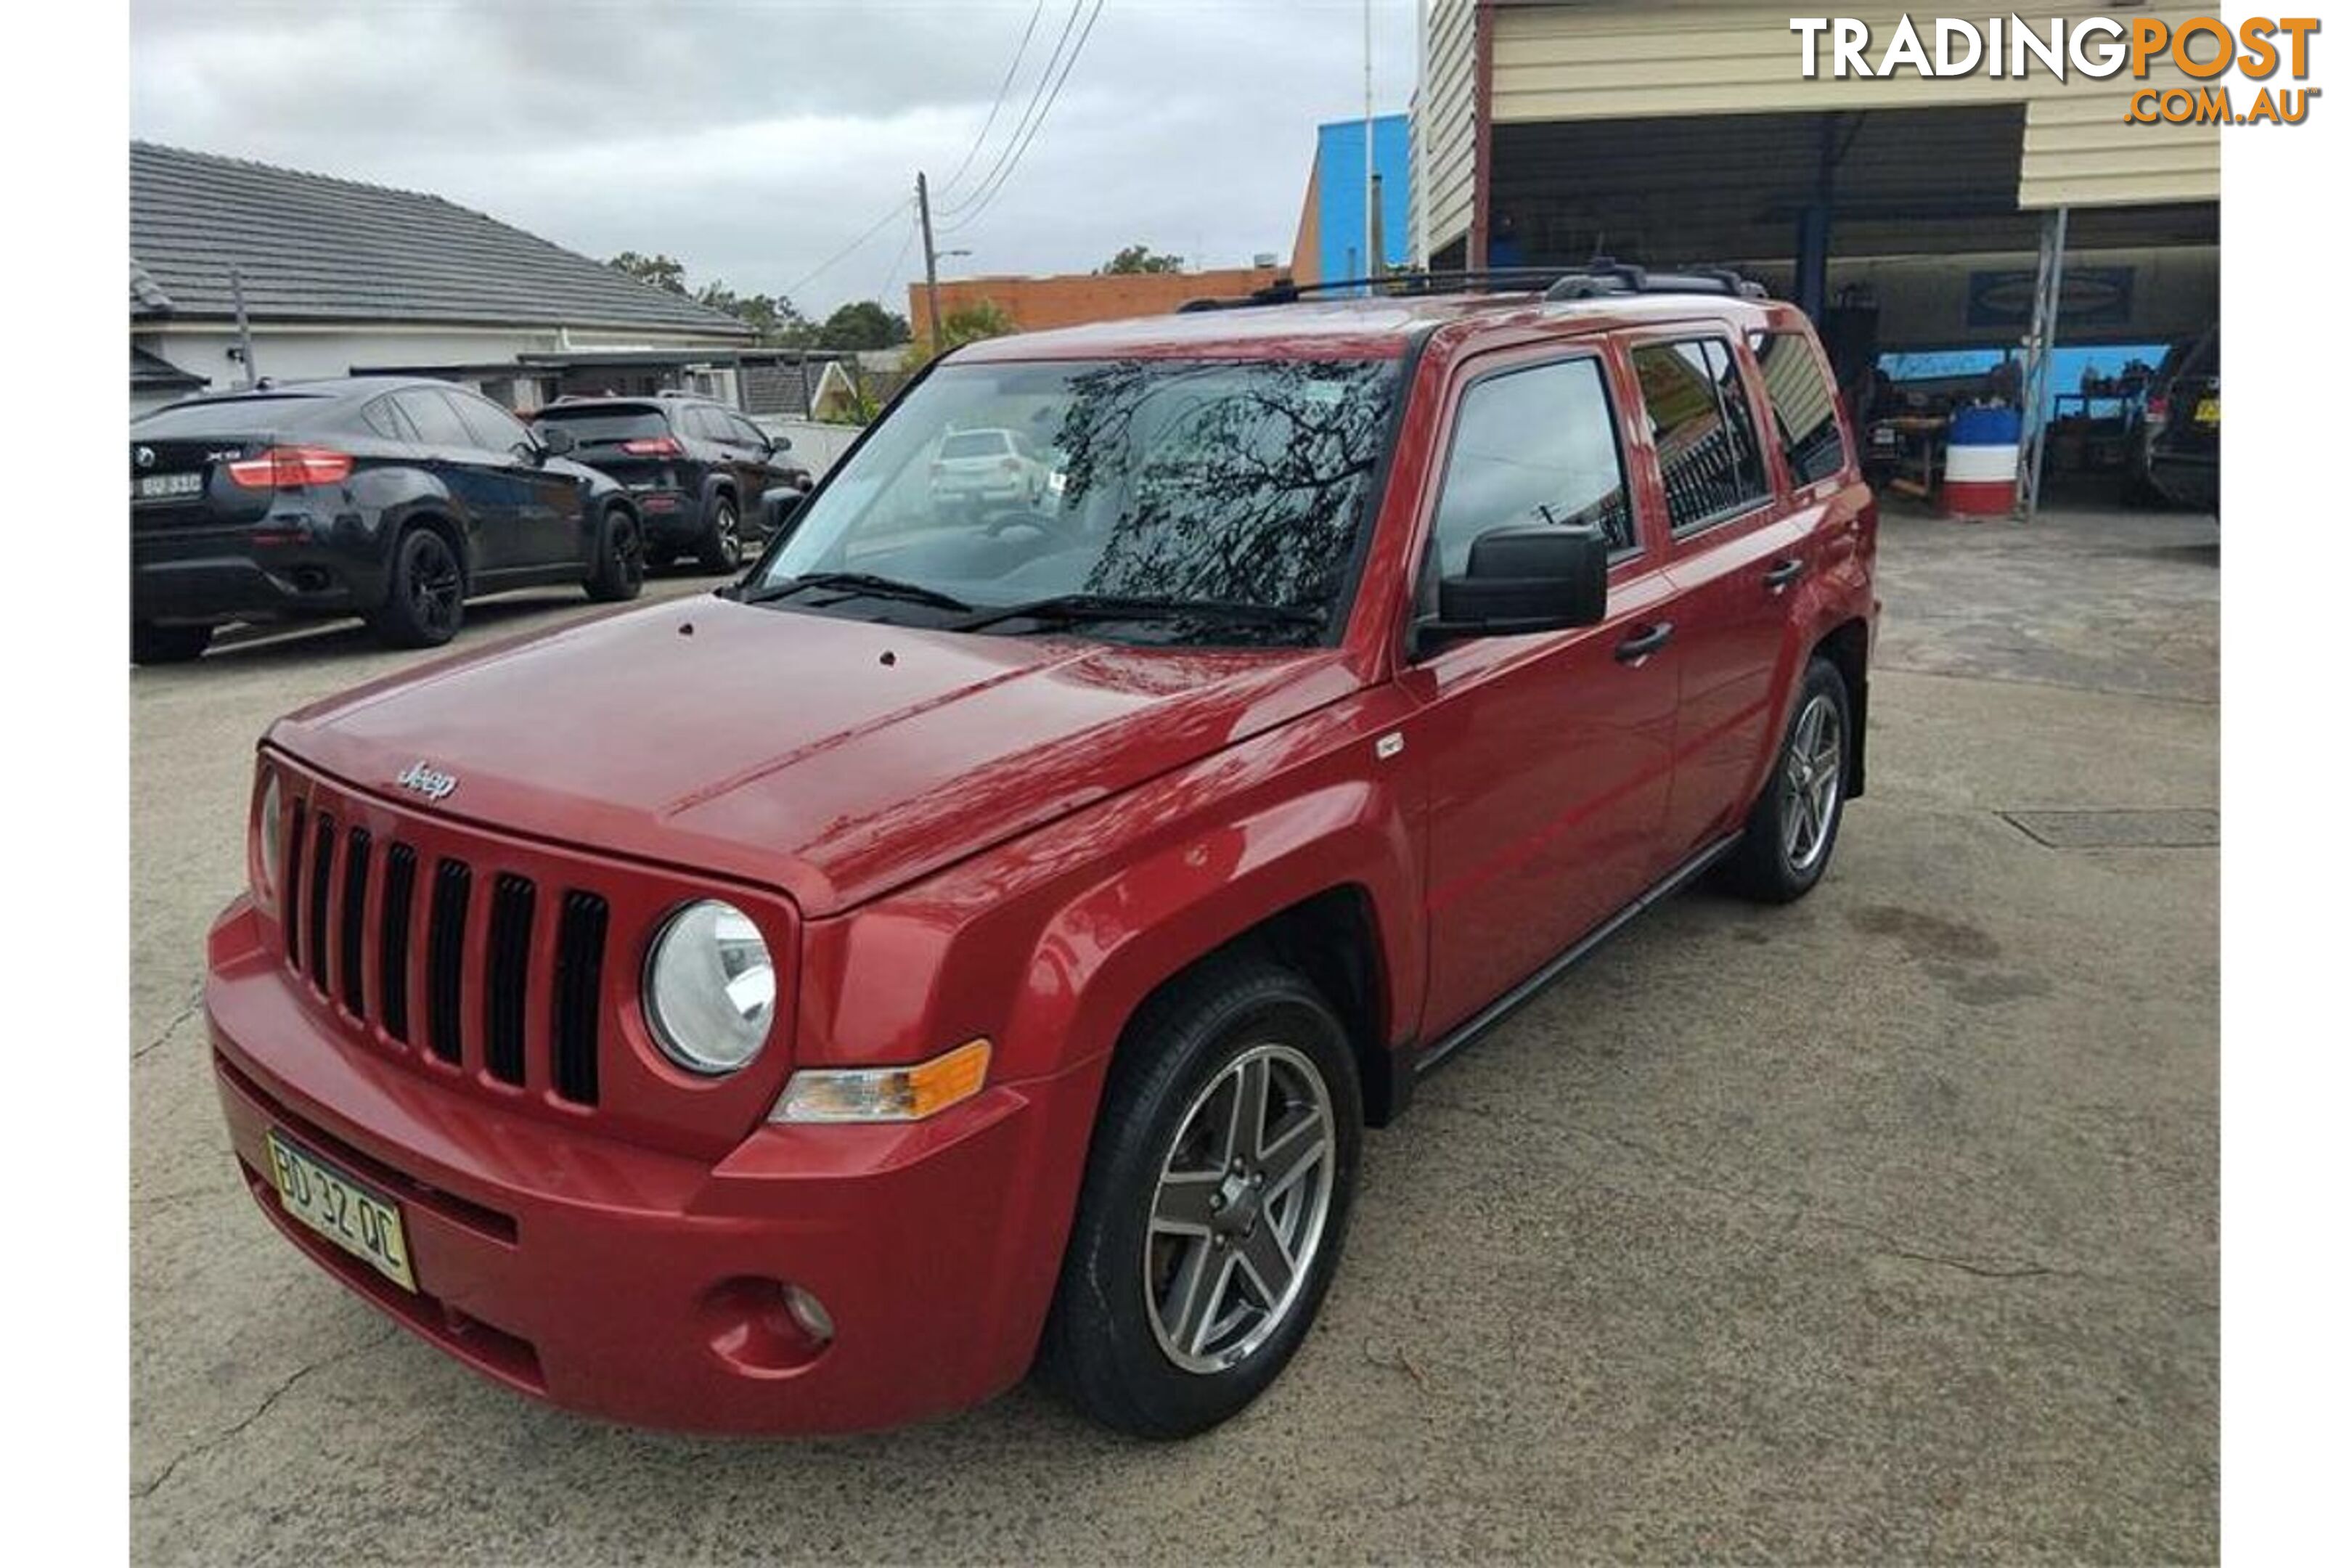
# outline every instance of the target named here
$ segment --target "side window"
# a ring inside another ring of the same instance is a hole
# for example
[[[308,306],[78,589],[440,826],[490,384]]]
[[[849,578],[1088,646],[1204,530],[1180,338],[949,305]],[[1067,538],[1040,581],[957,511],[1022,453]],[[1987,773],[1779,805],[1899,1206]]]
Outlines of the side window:
[[[756,451],[765,444],[766,437],[751,421],[739,416],[726,415],[725,418],[734,442]]]
[[[420,438],[401,412],[394,396],[387,395],[376,398],[365,405],[362,412],[362,419],[370,430],[384,438],[403,443],[416,443]]]
[[[1667,493],[1671,528],[1678,534],[1745,510],[1769,496],[1769,490],[1737,367],[1727,344],[1717,339],[1636,346],[1633,357]]]
[[[711,409],[691,405],[681,411],[688,432],[694,437],[706,441],[727,442],[732,438],[723,421]]]
[[[1748,343],[1761,368],[1764,385],[1779,440],[1795,483],[1801,486],[1834,476],[1846,467],[1846,447],[1837,416],[1834,394],[1822,363],[1801,333],[1783,332],[1751,332]]]
[[[474,444],[488,451],[508,452],[530,445],[530,438],[522,425],[506,411],[479,397],[467,394],[454,394],[448,398],[472,436]]]
[[[416,440],[429,447],[471,447],[478,443],[460,420],[443,394],[431,389],[418,388],[394,394],[393,398],[397,407],[417,432]]]
[[[1454,426],[1432,536],[1439,575],[1458,575],[1466,569],[1472,542],[1486,531],[1513,524],[1597,525],[1615,552],[1637,547],[1616,431],[1598,359],[1582,357],[1491,375],[1473,384],[1463,397]]]

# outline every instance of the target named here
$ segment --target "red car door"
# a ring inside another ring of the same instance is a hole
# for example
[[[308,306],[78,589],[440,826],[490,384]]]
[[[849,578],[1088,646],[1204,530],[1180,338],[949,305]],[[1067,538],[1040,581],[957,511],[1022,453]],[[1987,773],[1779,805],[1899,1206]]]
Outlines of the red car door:
[[[1633,337],[1626,342],[1647,421],[1646,461],[1654,463],[1670,538],[1664,572],[1671,587],[1681,687],[1672,785],[1663,836],[1673,858],[1686,856],[1738,826],[1760,761],[1769,750],[1789,590],[1810,564],[1808,529],[1794,518],[1759,442],[1742,345],[1722,329],[1678,329]]]
[[[1442,1035],[1544,964],[1634,898],[1658,873],[1658,839],[1667,799],[1676,694],[1675,648],[1655,612],[1670,595],[1659,538],[1639,526],[1624,465],[1621,417],[1629,388],[1599,344],[1473,359],[1455,385],[1439,488],[1420,550],[1419,611],[1433,612],[1437,575],[1463,571],[1472,540],[1490,529],[1537,522],[1600,526],[1614,546],[1605,623],[1549,634],[1461,638],[1414,650],[1402,682],[1421,706],[1404,731],[1428,780],[1424,886],[1430,954],[1424,1037]]]

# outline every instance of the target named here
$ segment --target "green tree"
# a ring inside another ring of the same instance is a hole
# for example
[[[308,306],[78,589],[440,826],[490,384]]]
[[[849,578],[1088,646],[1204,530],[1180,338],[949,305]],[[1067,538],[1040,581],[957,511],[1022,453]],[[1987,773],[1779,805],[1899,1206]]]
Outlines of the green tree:
[[[1018,325],[1006,309],[991,299],[947,311],[937,341],[916,339],[908,347],[906,362],[908,369],[917,368],[940,354],[967,342],[1017,332]]]
[[[1111,259],[1097,269],[1097,275],[1154,274],[1180,272],[1182,268],[1182,257],[1174,254],[1152,252],[1141,243],[1124,247]]]
[[[908,342],[911,334],[907,320],[871,300],[845,304],[835,310],[816,331],[816,346],[833,350],[851,351],[884,349]]]
[[[607,265],[639,280],[676,295],[687,296],[686,269],[683,263],[663,253],[648,257],[631,250],[623,252],[610,258]]]
[[[762,294],[739,295],[721,281],[716,279],[698,291],[694,297],[703,305],[734,316],[753,327],[762,344],[777,346],[807,346],[816,331],[784,296]]]

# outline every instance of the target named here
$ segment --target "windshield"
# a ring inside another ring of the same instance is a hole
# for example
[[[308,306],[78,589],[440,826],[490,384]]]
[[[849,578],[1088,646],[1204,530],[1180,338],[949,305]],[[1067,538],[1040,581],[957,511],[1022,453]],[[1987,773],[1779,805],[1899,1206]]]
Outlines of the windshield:
[[[944,365],[919,384],[824,484],[749,591],[751,597],[818,574],[853,573],[917,586],[985,613],[1073,595],[1159,602],[1160,619],[1150,626],[1112,621],[1097,604],[1087,634],[1145,640],[1317,642],[1333,628],[1345,600],[1399,372],[1395,360],[1245,362],[1150,359]],[[928,625],[953,625],[950,612],[843,590],[823,600],[793,597],[793,606]],[[1171,617],[1168,602],[1282,612],[1256,621]],[[1018,616],[991,622],[992,632],[1039,628]],[[1000,460],[978,467],[964,461],[980,443]]]

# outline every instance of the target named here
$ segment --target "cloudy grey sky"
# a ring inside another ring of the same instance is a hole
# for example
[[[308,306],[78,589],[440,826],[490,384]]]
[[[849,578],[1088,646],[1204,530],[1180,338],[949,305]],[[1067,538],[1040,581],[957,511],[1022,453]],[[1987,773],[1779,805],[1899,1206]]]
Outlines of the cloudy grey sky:
[[[789,290],[803,311],[818,315],[845,300],[882,295],[903,310],[905,281],[920,273],[910,209],[819,277],[808,276],[908,195],[919,167],[940,187],[973,148],[1034,14],[1035,29],[987,140],[941,199],[942,245],[975,253],[943,263],[942,273],[1083,270],[1135,240],[1210,265],[1241,265],[1255,251],[1290,252],[1318,123],[1362,112],[1364,0],[1106,0],[1049,114],[992,200],[976,202],[1072,13],[1071,0],[132,0],[131,133],[146,140],[436,193],[599,258],[626,248],[679,257],[697,284],[718,277],[740,291]],[[1413,82],[1414,0],[1372,0],[1373,93],[1382,112],[1404,108]],[[1075,44],[1095,3],[1082,0],[1066,37]]]

